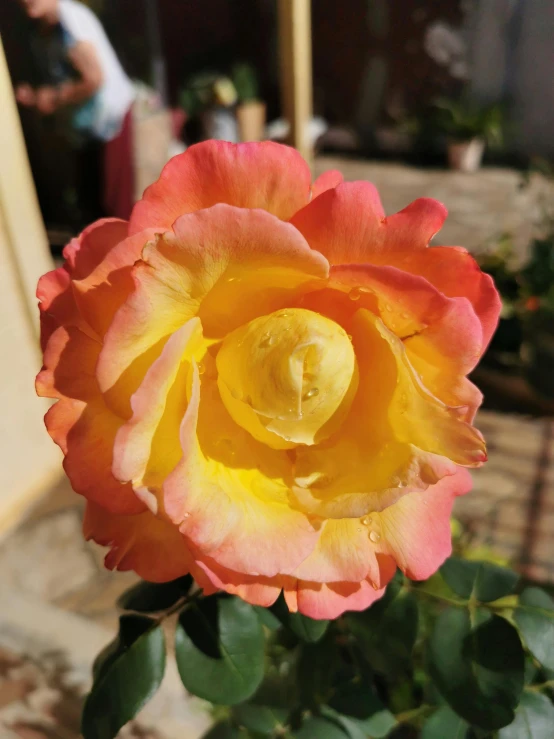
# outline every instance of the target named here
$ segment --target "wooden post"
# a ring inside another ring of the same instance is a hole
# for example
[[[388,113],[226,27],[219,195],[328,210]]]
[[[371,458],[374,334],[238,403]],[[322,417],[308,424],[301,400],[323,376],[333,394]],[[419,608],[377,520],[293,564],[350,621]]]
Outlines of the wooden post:
[[[2,412],[0,427],[0,536],[8,529],[17,524],[32,501],[50,488],[53,482],[61,476],[60,454],[46,433],[42,417],[50,405],[48,400],[34,396],[34,377],[40,368],[41,360],[38,342],[38,312],[35,294],[37,281],[40,275],[53,268],[45,230],[38,204],[2,44],[0,38],[0,98],[2,106],[0,121],[0,405]]]
[[[306,159],[311,164],[313,152],[309,136],[309,123],[312,117],[312,53],[311,30],[311,0],[278,0],[279,18],[279,36],[281,79],[281,89],[284,117],[291,123],[289,141]]]

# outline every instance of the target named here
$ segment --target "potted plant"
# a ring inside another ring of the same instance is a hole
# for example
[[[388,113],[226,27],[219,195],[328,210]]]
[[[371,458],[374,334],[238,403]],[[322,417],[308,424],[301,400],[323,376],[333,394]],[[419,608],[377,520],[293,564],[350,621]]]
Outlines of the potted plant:
[[[264,137],[266,118],[266,104],[259,99],[259,86],[256,72],[252,65],[245,63],[236,64],[232,71],[232,78],[238,97],[236,112],[240,140],[244,142],[249,141],[259,141]]]
[[[479,169],[486,144],[497,145],[501,143],[502,137],[502,113],[499,106],[492,106],[482,107],[464,98],[457,101],[445,99],[440,99],[435,102],[433,121],[435,130],[447,138],[447,151],[449,165],[452,169],[465,172],[474,172]]]
[[[186,111],[189,118],[199,117],[202,124],[203,138],[210,139],[226,140],[234,143],[238,142],[238,132],[236,119],[233,109],[237,101],[237,94],[235,86],[230,78],[215,72],[203,72],[191,77],[181,92],[179,98],[180,106]]]

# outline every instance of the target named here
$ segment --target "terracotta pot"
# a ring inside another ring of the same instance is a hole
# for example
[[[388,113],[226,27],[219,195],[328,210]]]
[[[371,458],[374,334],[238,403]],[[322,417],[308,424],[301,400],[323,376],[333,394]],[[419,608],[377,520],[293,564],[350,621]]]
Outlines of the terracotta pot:
[[[448,160],[450,168],[456,170],[466,172],[475,172],[480,168],[485,146],[483,139],[479,138],[474,138],[467,141],[450,141],[448,144]]]
[[[266,118],[266,107],[265,103],[257,101],[251,101],[239,105],[236,110],[240,141],[242,142],[255,141],[259,141],[264,138]]]

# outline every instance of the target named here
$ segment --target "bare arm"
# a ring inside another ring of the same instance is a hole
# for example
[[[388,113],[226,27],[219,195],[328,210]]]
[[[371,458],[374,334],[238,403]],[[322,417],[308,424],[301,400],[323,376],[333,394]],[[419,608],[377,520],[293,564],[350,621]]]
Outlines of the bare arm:
[[[69,59],[79,75],[80,79],[62,84],[58,89],[58,105],[72,105],[81,103],[92,97],[102,85],[103,77],[101,66],[96,50],[90,42],[80,41],[69,51]]]

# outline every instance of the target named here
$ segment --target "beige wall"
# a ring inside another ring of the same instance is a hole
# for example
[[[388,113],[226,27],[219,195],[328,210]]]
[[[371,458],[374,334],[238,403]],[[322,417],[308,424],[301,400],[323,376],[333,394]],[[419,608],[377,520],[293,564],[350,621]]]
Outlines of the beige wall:
[[[51,486],[60,473],[60,454],[45,432],[42,418],[48,407],[47,400],[35,398],[34,377],[41,363],[38,341],[38,327],[35,291],[38,277],[53,266],[34,188],[2,46],[0,39],[0,535],[17,522],[31,503]]]

